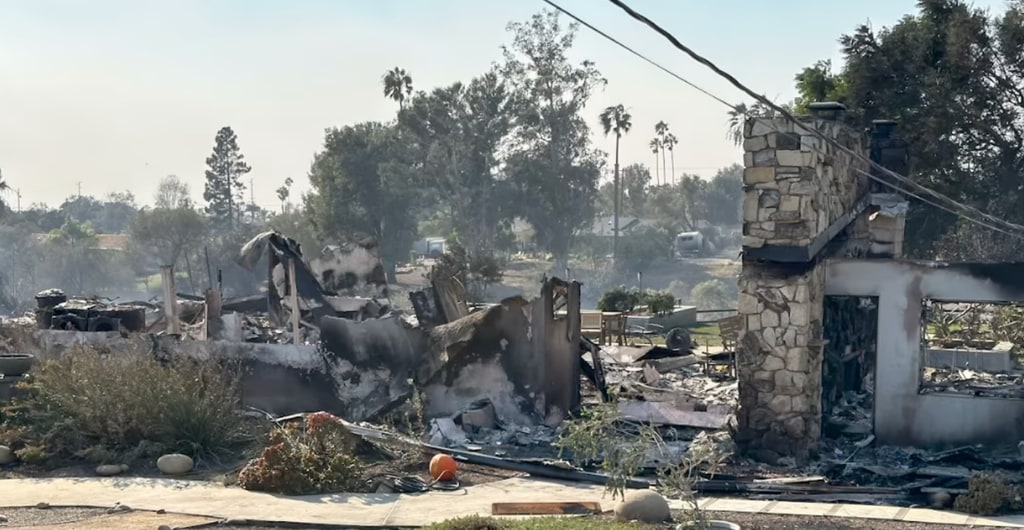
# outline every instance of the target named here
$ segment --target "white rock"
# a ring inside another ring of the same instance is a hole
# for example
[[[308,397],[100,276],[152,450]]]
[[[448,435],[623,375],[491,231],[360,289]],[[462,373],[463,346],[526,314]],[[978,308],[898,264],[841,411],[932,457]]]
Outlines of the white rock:
[[[192,470],[194,464],[192,459],[186,455],[180,454],[168,454],[160,457],[157,461],[157,466],[160,471],[167,475],[178,475],[186,473]]]
[[[96,469],[96,474],[102,476],[112,476],[120,474],[126,469],[121,465],[99,465]]]
[[[0,465],[10,464],[16,461],[16,458],[13,452],[9,447],[5,446],[0,446]]]
[[[617,520],[626,522],[635,521],[651,524],[663,523],[671,519],[671,512],[667,502],[663,496],[651,490],[634,490],[626,493],[623,501],[616,506],[614,510]]]

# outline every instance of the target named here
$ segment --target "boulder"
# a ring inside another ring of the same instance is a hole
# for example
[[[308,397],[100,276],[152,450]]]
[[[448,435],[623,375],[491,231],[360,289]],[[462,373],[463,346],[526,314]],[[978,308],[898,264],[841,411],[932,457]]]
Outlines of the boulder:
[[[167,454],[160,457],[157,461],[157,467],[163,474],[170,475],[179,475],[187,473],[193,469],[194,464],[192,459],[186,455],[180,454]]]
[[[125,471],[124,467],[121,465],[111,465],[99,465],[96,469],[96,474],[100,476],[112,476],[120,474]]]
[[[617,520],[625,522],[634,521],[650,524],[662,523],[671,520],[671,512],[667,501],[663,496],[652,490],[634,490],[626,493],[622,502],[617,505],[614,510]]]
[[[0,465],[10,464],[16,461],[16,457],[13,451],[9,447],[5,446],[0,446]]]

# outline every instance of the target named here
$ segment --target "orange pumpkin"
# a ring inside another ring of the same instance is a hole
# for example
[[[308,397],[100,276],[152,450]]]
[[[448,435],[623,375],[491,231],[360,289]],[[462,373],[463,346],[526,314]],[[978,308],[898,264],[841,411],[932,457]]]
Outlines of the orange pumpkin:
[[[457,463],[452,457],[446,454],[436,454],[431,460],[429,466],[430,475],[436,480],[446,481],[450,481],[455,479],[457,471]]]

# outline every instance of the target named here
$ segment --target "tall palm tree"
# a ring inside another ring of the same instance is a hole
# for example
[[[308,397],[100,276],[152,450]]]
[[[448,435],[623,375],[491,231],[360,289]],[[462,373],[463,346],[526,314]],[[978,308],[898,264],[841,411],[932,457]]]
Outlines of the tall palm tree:
[[[2,174],[2,170],[0,170],[0,214],[6,209],[7,205],[3,197],[5,195],[11,190],[9,183],[5,181]]]
[[[661,141],[656,137],[649,142],[649,146],[654,154],[655,156],[655,185],[660,187],[659,167],[658,160],[658,156],[661,146]]]
[[[665,148],[669,151],[671,163],[671,183],[675,183],[674,158],[674,148],[679,142],[677,138],[673,134],[669,133],[664,137]]]
[[[668,181],[668,176],[665,153],[668,149],[667,142],[667,137],[669,128],[667,123],[663,121],[659,121],[655,126],[656,137],[659,139],[661,149],[662,165],[662,170],[663,180]]]
[[[613,259],[617,259],[617,255],[619,231],[620,196],[619,148],[621,137],[629,132],[631,128],[631,117],[622,104],[607,107],[600,115],[600,120],[605,136],[614,133],[616,138],[613,184]]]
[[[401,111],[404,107],[404,103],[412,95],[412,78],[403,68],[395,67],[384,75],[382,79],[385,96],[397,102]]]

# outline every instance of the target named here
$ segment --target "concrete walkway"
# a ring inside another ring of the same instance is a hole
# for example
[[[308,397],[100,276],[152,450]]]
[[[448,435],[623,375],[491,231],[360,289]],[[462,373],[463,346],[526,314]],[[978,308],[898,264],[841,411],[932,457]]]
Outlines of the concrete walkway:
[[[385,494],[355,494],[291,497],[251,492],[204,482],[137,478],[56,478],[52,479],[12,479],[0,481],[0,504],[4,507],[23,507],[46,503],[52,506],[86,506],[109,507],[119,503],[135,510],[165,510],[169,512],[227,519],[375,527],[386,526],[424,526],[449,518],[470,515],[490,515],[493,502],[599,502],[604,510],[610,510],[616,504],[599,486],[568,484],[528,478],[514,478],[470,487],[454,492],[433,492],[415,495]],[[1024,516],[989,518],[973,517],[957,513],[925,509],[834,504],[760,501],[742,499],[708,498],[701,501],[702,508],[712,512],[728,512],[857,518],[926,523],[1024,528]],[[673,508],[682,509],[682,503],[675,502]]]

